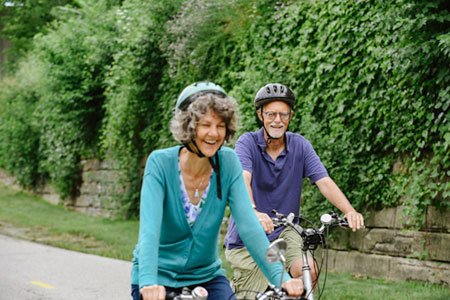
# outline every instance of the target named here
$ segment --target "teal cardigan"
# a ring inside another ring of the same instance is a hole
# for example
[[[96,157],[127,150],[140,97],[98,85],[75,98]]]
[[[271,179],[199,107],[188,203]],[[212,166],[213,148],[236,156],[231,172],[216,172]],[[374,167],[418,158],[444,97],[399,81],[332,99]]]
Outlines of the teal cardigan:
[[[250,253],[265,275],[272,284],[279,285],[282,271],[281,263],[271,264],[265,261],[265,253],[269,244],[268,240],[253,211],[243,177],[240,163],[234,151],[226,146],[218,150],[221,170],[222,199],[217,198],[216,174],[214,173],[211,179],[209,192],[204,206],[193,227],[189,227],[182,205],[178,167],[180,146],[153,151],[148,159],[146,164],[141,193],[139,241],[134,251],[132,274],[132,284],[139,284],[140,287],[157,284],[175,288],[203,283],[212,279],[219,275],[226,276],[225,272],[221,267],[221,261],[218,254],[219,234],[227,203],[235,221],[240,235]],[[286,272],[283,278],[290,279]]]

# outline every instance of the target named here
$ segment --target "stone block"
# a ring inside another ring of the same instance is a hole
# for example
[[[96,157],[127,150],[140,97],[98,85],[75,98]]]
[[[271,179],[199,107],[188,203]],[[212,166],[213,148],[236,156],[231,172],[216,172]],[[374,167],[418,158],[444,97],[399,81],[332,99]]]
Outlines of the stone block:
[[[394,206],[394,208],[386,208],[378,211],[374,211],[370,212],[366,218],[365,223],[366,227],[373,228],[373,227],[378,228],[396,228],[396,222],[397,210]]]
[[[450,211],[449,209],[445,209],[439,210],[435,207],[434,207],[429,206],[427,210],[425,226],[424,230],[429,231],[445,232],[449,233],[450,231]]]
[[[357,245],[351,245],[354,246],[358,249],[364,252],[370,252],[375,250],[378,244],[379,245],[388,244],[392,244],[394,240],[395,231],[394,230],[384,229],[372,229],[367,231],[368,232],[364,235],[364,239],[362,242],[362,247],[358,248],[355,246]]]
[[[88,195],[84,194],[77,198],[74,206],[77,207],[101,207],[100,203],[101,203],[100,199],[101,198],[96,195]]]
[[[398,257],[396,258],[392,258],[391,263],[390,269],[388,274],[388,278],[394,280],[415,280],[434,283],[439,284],[443,284],[450,285],[450,264],[442,263],[438,263],[414,259],[402,258]]]
[[[412,221],[413,218],[407,214],[407,208],[403,206],[399,206],[396,208],[396,212],[395,223],[394,228],[398,228],[399,229],[407,227],[408,224],[414,224],[413,219]]]
[[[349,235],[349,239],[348,241],[351,249],[366,252],[364,244],[365,245],[367,237],[371,230],[367,228],[354,232],[349,229],[347,229],[348,235]]]
[[[338,228],[334,228],[329,236],[328,242],[329,246],[333,249],[340,250],[348,250],[350,246],[349,241],[349,230],[342,228],[336,227]]]
[[[16,179],[15,177],[9,174],[5,171],[4,170],[0,170],[0,182],[1,182],[5,185],[16,190],[21,190],[21,187],[17,184]]]
[[[118,162],[110,159],[106,160],[104,160],[102,161],[99,169],[104,170],[119,170],[120,168],[120,166]]]
[[[387,256],[372,254],[366,254],[360,253],[356,251],[336,251],[333,264],[331,264],[335,267],[331,270],[342,272],[347,272],[351,273],[355,275],[362,275],[366,276],[370,274],[370,276],[377,277],[385,277],[389,270],[389,262],[391,258]]]
[[[91,159],[81,160],[82,168],[83,166],[83,171],[88,171],[97,170],[95,171],[102,170],[119,170],[120,166],[118,162],[110,159],[104,160]]]
[[[97,172],[97,181],[103,183],[115,183],[119,181],[121,177],[121,172],[116,170],[100,170],[98,171]]]
[[[388,254],[393,256],[412,257],[420,258],[424,251],[424,242],[422,233],[414,231],[402,230],[397,230],[394,238],[392,252],[387,251],[383,254]]]
[[[90,170],[92,171],[87,171],[83,173],[82,177],[83,183],[88,183],[93,182],[109,184],[110,183],[115,183],[119,181],[120,179],[121,173],[120,171],[112,170]]]
[[[101,207],[108,210],[115,209],[119,209],[120,204],[115,197],[111,196],[103,196],[100,201],[101,203]]]
[[[97,171],[90,170],[88,171],[84,171],[82,175],[82,178],[83,184],[92,182],[97,181]]]
[[[87,159],[81,161],[81,165],[83,170],[83,173],[94,170],[98,170],[100,167],[101,163],[99,160],[93,159]]]
[[[126,188],[121,184],[120,183],[116,183],[114,184],[110,184],[106,186],[105,194],[109,196],[114,196],[123,194],[126,192]]]
[[[55,193],[47,193],[38,195],[46,201],[52,204],[57,205],[62,203],[62,201],[60,197]]]
[[[389,229],[372,229],[370,230],[364,230],[354,233],[350,238],[350,244],[352,248],[362,252],[368,253],[397,256],[415,256],[419,257],[423,251],[423,239],[422,234],[410,231],[395,230]]]
[[[427,254],[427,260],[433,260],[445,262],[450,262],[450,235],[445,233],[423,233],[422,235],[424,239],[425,243],[425,250]]]
[[[80,188],[80,195],[83,195],[88,194],[86,195],[92,194],[92,193],[94,190],[94,184],[90,182],[83,182],[83,183]]]
[[[393,280],[415,280],[439,284],[450,285],[450,263],[423,261],[415,259],[398,257],[393,257],[385,255],[369,254],[360,253],[355,251],[340,251],[330,250],[328,254],[328,266],[329,270],[333,270],[339,272],[348,272],[354,275],[359,275],[378,278],[383,278]],[[322,260],[318,256],[319,265]]]
[[[337,253],[341,252],[339,251],[338,251],[330,249],[327,250],[323,248],[318,248],[315,252],[315,257],[320,265],[323,261],[324,263],[323,267],[325,268],[325,263],[327,263],[327,267],[331,270],[335,270],[336,268],[336,261]]]

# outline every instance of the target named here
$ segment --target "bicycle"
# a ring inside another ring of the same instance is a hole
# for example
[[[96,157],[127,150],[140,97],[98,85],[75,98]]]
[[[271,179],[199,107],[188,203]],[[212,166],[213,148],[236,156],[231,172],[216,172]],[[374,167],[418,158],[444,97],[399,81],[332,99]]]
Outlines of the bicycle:
[[[303,276],[303,281],[305,290],[304,295],[301,299],[314,300],[315,294],[315,284],[312,283],[311,268],[308,262],[308,252],[313,253],[319,245],[324,246],[327,254],[328,246],[326,243],[326,238],[328,235],[328,229],[333,226],[349,227],[347,219],[339,216],[335,213],[323,214],[320,218],[321,225],[320,228],[304,228],[298,224],[293,223],[295,216],[292,212],[286,216],[273,210],[275,217],[271,219],[276,227],[283,226],[290,226],[294,231],[300,235],[303,241],[303,245],[301,249],[302,253],[303,267],[302,266]],[[287,243],[282,239],[278,239],[271,243],[265,258],[270,262],[281,261],[285,268],[285,261],[284,254],[287,248]],[[282,290],[270,285],[269,290],[264,293],[257,295],[256,300],[272,299],[285,300],[295,298],[288,298]],[[318,278],[320,275],[320,271],[322,267],[319,267]],[[325,288],[326,276],[322,290]],[[320,299],[322,292],[317,298]],[[315,257],[312,255],[316,263]],[[301,220],[300,216],[298,219]]]
[[[289,226],[293,228],[295,232],[299,234],[303,241],[303,245],[301,249],[302,253],[303,265],[302,269],[303,273],[303,280],[305,291],[301,298],[288,296],[286,292],[281,288],[276,287],[275,285],[269,284],[269,288],[264,292],[257,292],[254,300],[314,300],[315,295],[314,290],[315,287],[312,282],[311,271],[308,260],[308,251],[314,252],[320,244],[327,250],[326,238],[328,234],[328,229],[332,226],[348,227],[348,223],[346,219],[338,216],[336,213],[332,212],[328,214],[323,214],[320,218],[321,228],[304,228],[298,224],[294,223],[295,216],[292,212],[286,216],[273,210],[275,217],[271,219],[276,227],[283,226]],[[166,297],[167,300],[206,300],[208,296],[207,290],[199,286],[191,290],[186,287],[182,289],[181,293],[177,294],[173,292],[169,293]],[[287,243],[282,239],[277,239],[271,243],[266,253],[266,260],[269,262],[275,262],[280,261],[283,265],[284,270],[286,261],[284,256],[287,249]],[[279,287],[283,281],[283,277],[281,277]],[[298,220],[303,220],[299,216]]]

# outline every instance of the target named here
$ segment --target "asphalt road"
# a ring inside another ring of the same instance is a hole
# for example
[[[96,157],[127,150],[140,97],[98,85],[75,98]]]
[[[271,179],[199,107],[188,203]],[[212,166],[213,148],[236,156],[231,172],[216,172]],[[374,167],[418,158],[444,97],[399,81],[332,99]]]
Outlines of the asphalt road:
[[[48,246],[0,235],[0,300],[92,300],[96,299],[121,300],[130,300],[130,277],[131,263],[124,261],[86,254]]]

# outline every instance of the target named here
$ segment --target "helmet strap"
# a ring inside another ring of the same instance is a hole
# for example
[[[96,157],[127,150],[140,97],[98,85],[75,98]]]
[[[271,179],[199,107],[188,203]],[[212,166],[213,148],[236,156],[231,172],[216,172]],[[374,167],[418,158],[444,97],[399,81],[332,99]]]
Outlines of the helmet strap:
[[[283,138],[281,137],[276,138],[271,136],[266,128],[264,124],[264,116],[261,114],[263,126],[264,130],[267,135],[266,144],[270,144],[272,140],[277,140]]]
[[[220,175],[220,167],[218,151],[213,157],[209,157],[208,159],[211,165],[211,166],[216,174],[217,193],[217,197],[221,200],[222,196],[221,182]],[[193,140],[188,143],[186,143],[182,144],[185,146],[187,150],[201,158],[204,158],[205,156],[200,150],[194,140]]]
[[[213,169],[216,174],[217,195],[217,196],[221,201],[222,197],[221,181],[220,174],[220,167],[219,158],[218,151],[213,157],[209,157],[209,161]]]
[[[186,148],[186,149],[192,153],[196,154],[197,156],[201,158],[205,157],[205,156],[198,147],[195,141],[193,140],[187,143],[183,143],[183,144]]]

